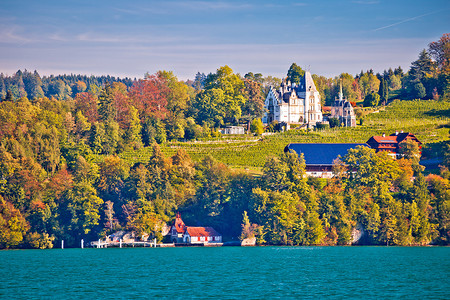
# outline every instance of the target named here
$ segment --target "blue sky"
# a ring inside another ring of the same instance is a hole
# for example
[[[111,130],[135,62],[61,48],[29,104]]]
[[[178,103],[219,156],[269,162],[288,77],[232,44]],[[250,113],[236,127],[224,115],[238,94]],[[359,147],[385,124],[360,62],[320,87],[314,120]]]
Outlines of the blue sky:
[[[36,70],[42,75],[72,73],[76,74],[124,76],[142,78],[146,72],[153,73],[159,70],[171,70],[182,80],[193,78],[198,71],[206,73],[213,72],[221,66],[228,65],[236,72],[243,74],[251,72],[280,77],[285,76],[290,65],[294,62],[316,74],[332,77],[344,72],[355,74],[370,68],[379,73],[388,68],[400,66],[406,71],[422,49],[426,48],[430,42],[438,40],[444,33],[450,32],[450,0],[421,0],[289,1],[236,1],[232,0],[214,1],[185,1],[177,0],[155,1],[100,1],[68,0],[64,1],[0,0],[0,72],[11,75],[19,69]]]

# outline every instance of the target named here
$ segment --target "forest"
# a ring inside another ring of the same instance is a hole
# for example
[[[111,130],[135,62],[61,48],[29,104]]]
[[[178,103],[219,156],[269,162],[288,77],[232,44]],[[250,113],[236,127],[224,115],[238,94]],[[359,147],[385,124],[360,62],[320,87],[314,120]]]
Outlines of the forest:
[[[416,154],[395,161],[384,154],[365,148],[352,149],[334,165],[334,179],[305,178],[305,163],[297,155],[283,152],[267,153],[262,158],[262,173],[256,176],[232,168],[208,154],[194,160],[181,146],[168,157],[162,150],[168,142],[184,143],[197,140],[207,141],[220,138],[220,126],[243,124],[256,136],[267,130],[277,130],[277,123],[264,128],[260,120],[264,110],[264,99],[269,87],[279,85],[282,79],[250,72],[241,77],[226,65],[207,75],[199,72],[193,81],[180,81],[171,71],[162,71],[137,79],[76,75],[40,76],[38,72],[20,71],[11,76],[0,74],[0,238],[0,248],[51,248],[62,240],[69,246],[77,246],[81,239],[95,240],[118,230],[134,231],[139,236],[145,233],[162,241],[161,229],[172,222],[176,213],[180,211],[186,224],[214,227],[229,240],[256,236],[258,244],[293,245],[348,245],[352,243],[352,232],[356,229],[365,232],[361,244],[390,245],[407,245],[448,244],[450,239],[450,157],[445,156],[439,173],[424,175]],[[415,99],[416,103],[448,103],[450,99],[450,34],[444,34],[438,41],[432,42],[421,52],[406,73],[399,67],[376,74],[371,70],[352,76],[346,72],[335,78],[313,75],[324,105],[329,105],[336,95],[341,81],[344,93],[356,108],[379,107]],[[146,160],[133,162],[123,158],[123,154],[145,149],[150,153]],[[287,72],[286,80],[298,82],[305,72],[294,62]],[[450,153],[450,147],[447,136],[442,153]],[[304,132],[307,137],[315,132]]]

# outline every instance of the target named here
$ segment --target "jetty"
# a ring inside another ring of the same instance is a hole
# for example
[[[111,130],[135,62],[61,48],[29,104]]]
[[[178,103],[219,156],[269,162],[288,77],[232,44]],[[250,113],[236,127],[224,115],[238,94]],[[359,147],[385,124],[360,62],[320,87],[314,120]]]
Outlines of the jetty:
[[[100,240],[96,241],[92,241],[90,244],[91,247],[96,248],[111,248],[116,247],[114,248],[133,247],[155,247],[153,248],[162,247],[175,247],[175,244],[169,244],[157,243],[156,240],[152,241],[125,241],[127,242],[121,241],[105,241]]]

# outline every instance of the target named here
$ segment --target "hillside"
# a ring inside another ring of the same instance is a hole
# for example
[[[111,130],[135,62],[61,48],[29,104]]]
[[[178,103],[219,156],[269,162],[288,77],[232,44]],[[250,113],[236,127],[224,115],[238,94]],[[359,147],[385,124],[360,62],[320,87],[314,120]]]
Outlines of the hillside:
[[[169,142],[161,145],[161,149],[166,156],[172,156],[180,148],[186,150],[193,160],[199,161],[208,154],[229,166],[249,168],[259,168],[263,166],[267,156],[272,155],[279,155],[287,144],[292,143],[355,143],[366,142],[372,135],[390,134],[398,130],[414,133],[424,144],[424,155],[431,157],[440,156],[439,149],[440,142],[448,140],[450,119],[450,102],[431,101],[394,101],[386,107],[382,107],[378,110],[369,110],[364,118],[363,125],[355,128],[340,128],[326,129],[318,131],[292,130],[262,137],[246,136],[223,136],[217,139],[206,141],[180,142]],[[136,151],[123,152],[120,157],[131,163],[148,161],[152,153],[151,148],[147,147]]]

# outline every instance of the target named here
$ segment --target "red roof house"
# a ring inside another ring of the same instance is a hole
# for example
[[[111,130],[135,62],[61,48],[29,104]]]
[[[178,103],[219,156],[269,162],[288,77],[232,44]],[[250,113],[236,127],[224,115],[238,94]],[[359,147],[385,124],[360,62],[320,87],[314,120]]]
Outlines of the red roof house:
[[[199,244],[214,243],[222,243],[222,236],[215,230],[211,227],[198,227],[186,226],[181,218],[180,213],[177,214],[175,221],[170,230],[171,240],[175,243]]]
[[[395,155],[399,154],[400,143],[407,140],[412,140],[418,143],[420,149],[422,144],[412,133],[397,132],[387,136],[384,135],[380,136],[373,136],[366,142],[371,148],[376,150],[376,152],[383,151],[389,152],[390,154]]]

